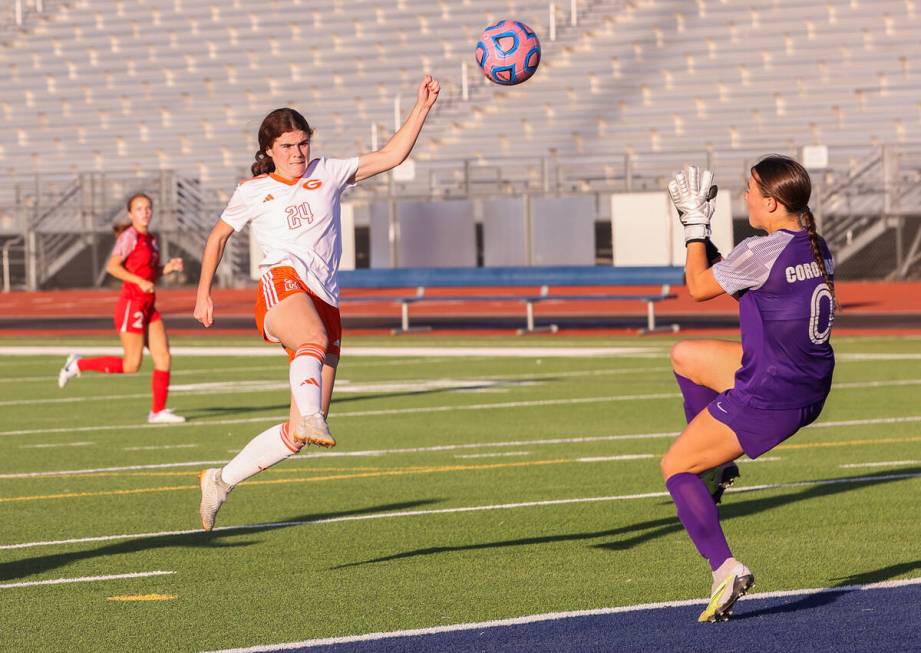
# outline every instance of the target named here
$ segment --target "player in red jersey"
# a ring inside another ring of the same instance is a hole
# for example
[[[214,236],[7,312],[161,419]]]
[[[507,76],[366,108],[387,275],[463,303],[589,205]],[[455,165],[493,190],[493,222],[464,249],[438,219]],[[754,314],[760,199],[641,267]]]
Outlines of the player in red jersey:
[[[115,225],[116,243],[106,268],[107,272],[124,283],[114,312],[114,323],[120,337],[124,351],[124,357],[106,356],[86,359],[71,353],[59,374],[58,385],[62,388],[73,378],[88,370],[111,374],[136,373],[140,367],[145,343],[154,361],[152,380],[152,405],[147,421],[156,424],[172,424],[185,422],[185,418],[175,414],[166,407],[170,376],[171,359],[165,326],[155,306],[155,285],[160,276],[183,270],[181,258],[172,258],[164,265],[160,266],[160,253],[156,238],[148,229],[153,215],[152,200],[146,194],[138,193],[128,199],[127,207],[130,224]]]

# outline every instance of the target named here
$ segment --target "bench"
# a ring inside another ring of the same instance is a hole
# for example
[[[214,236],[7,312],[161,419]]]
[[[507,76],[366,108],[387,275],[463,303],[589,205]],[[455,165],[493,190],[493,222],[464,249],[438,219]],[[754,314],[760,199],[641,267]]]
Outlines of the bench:
[[[655,306],[658,302],[677,297],[671,291],[671,285],[682,284],[684,271],[682,267],[584,267],[435,268],[360,269],[340,272],[340,284],[343,289],[415,289],[414,293],[397,296],[371,296],[351,295],[343,296],[342,301],[384,302],[401,304],[401,328],[394,333],[411,332],[409,307],[413,304],[428,301],[519,301],[524,304],[526,325],[518,333],[531,333],[538,330],[534,323],[534,305],[546,301],[641,301],[646,303],[647,333],[659,329],[656,324]],[[655,294],[553,294],[550,289],[555,286],[624,286],[628,285],[660,285],[660,291]],[[497,287],[539,287],[539,292],[519,295],[487,294],[427,294],[429,288],[493,288]],[[558,330],[557,324],[544,328],[554,332]],[[668,325],[667,329],[677,332],[677,325]]]

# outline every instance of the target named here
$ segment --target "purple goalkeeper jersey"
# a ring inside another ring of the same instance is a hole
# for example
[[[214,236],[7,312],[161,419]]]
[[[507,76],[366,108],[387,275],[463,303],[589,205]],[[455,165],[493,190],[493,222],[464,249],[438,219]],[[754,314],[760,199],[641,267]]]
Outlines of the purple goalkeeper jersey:
[[[745,404],[764,409],[787,409],[802,408],[824,400],[830,389],[835,360],[829,340],[832,326],[832,295],[815,260],[807,231],[780,230],[767,236],[750,237],[739,243],[725,259],[715,264],[712,269],[717,282],[729,294],[739,296],[741,341],[743,350],[742,365],[736,374],[733,395]],[[833,265],[827,244],[819,237],[819,246],[829,274],[833,273]]]

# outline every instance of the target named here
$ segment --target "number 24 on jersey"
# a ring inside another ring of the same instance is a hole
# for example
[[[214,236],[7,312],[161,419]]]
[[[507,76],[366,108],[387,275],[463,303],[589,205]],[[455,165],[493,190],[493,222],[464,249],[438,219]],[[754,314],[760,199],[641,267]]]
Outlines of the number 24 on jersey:
[[[294,230],[300,228],[304,222],[310,225],[315,217],[308,203],[304,202],[298,205],[291,205],[286,207],[287,221],[289,229]]]

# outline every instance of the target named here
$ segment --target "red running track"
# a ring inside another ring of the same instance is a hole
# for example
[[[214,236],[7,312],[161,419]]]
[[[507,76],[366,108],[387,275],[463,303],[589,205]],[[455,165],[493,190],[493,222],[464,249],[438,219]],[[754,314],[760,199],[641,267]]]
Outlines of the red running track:
[[[9,293],[0,296],[0,335],[85,334],[110,334],[112,329],[36,330],[22,324],[30,318],[47,320],[82,318],[110,318],[118,295],[118,289],[91,289]],[[837,286],[838,301],[844,316],[903,316],[898,328],[835,329],[837,333],[921,334],[921,282],[840,282]],[[523,304],[516,297],[539,293],[539,288],[476,288],[427,289],[426,297],[488,294],[509,298],[492,301],[430,301],[414,304],[411,310],[414,319],[440,317],[489,318],[501,317],[524,318]],[[645,315],[646,305],[641,301],[550,301],[536,305],[536,314],[541,318],[566,317],[616,317]],[[677,298],[656,304],[657,319],[662,323],[685,316],[731,317],[737,315],[736,301],[726,295],[704,303],[694,302],[683,287],[675,287]],[[255,329],[221,329],[221,317],[252,318],[255,288],[238,289],[218,289],[214,291],[215,325],[212,330],[227,333],[255,334]],[[195,297],[195,288],[166,288],[158,290],[157,307],[166,318],[191,318]],[[400,303],[348,301],[341,308],[343,318],[400,318]],[[626,287],[554,287],[550,294],[582,295],[615,294],[658,294],[660,286],[630,286]],[[380,290],[346,290],[342,296],[355,300],[361,297],[395,297],[415,295],[415,288]],[[566,329],[566,333],[585,333],[589,335],[633,332],[627,329],[585,330]],[[477,329],[476,333],[509,333],[508,329]],[[383,333],[387,329],[349,329],[350,333],[372,332]],[[172,333],[205,333],[195,329],[171,329]],[[716,328],[705,332],[735,332],[730,328]],[[439,334],[453,333],[452,329],[437,329]]]

